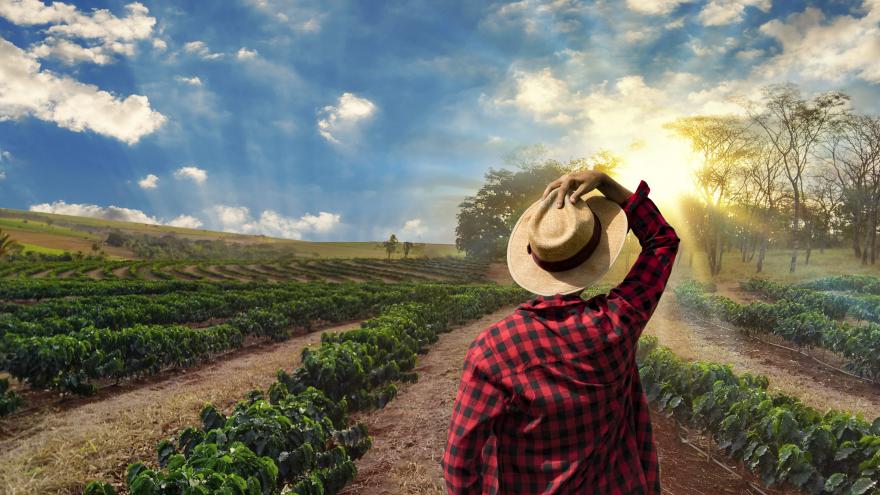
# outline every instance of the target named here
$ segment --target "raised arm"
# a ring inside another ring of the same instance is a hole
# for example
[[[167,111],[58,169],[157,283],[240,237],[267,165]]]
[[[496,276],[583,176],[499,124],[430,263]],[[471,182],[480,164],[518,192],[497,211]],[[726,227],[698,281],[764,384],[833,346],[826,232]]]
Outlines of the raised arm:
[[[642,251],[623,282],[609,292],[606,298],[610,309],[624,321],[632,337],[637,338],[653,313],[666,286],[677,253],[680,240],[675,231],[666,221],[652,200],[648,196],[650,189],[644,180],[640,181],[636,191],[632,193],[606,174],[595,171],[583,171],[567,174],[548,185],[545,196],[558,187],[563,194],[558,194],[557,206],[561,208],[563,199],[574,202],[582,195],[596,188],[610,200],[619,204],[626,213],[629,227],[640,242]]]

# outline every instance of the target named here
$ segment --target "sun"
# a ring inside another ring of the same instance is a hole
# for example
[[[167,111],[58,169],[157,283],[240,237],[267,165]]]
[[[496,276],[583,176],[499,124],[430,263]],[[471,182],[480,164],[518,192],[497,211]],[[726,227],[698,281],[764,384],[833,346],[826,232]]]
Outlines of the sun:
[[[617,175],[622,184],[634,190],[640,180],[645,180],[651,190],[650,196],[659,202],[674,201],[694,188],[693,175],[695,164],[695,155],[686,143],[662,134],[658,134],[645,139],[621,154],[623,163]]]

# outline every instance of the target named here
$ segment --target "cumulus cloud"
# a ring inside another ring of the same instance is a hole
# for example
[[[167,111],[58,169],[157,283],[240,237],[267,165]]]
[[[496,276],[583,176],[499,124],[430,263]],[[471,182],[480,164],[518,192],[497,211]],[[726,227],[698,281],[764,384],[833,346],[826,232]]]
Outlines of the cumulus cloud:
[[[331,142],[339,144],[341,140],[353,136],[359,128],[361,124],[370,119],[375,113],[377,109],[376,105],[368,99],[359,97],[351,93],[345,92],[338,99],[336,105],[328,105],[321,110],[317,124],[318,131],[322,137]]]
[[[244,47],[241,47],[236,54],[236,58],[240,60],[244,60],[251,59],[255,58],[258,54],[256,50],[248,49]]]
[[[771,0],[713,0],[706,4],[700,12],[698,18],[705,26],[718,26],[741,22],[746,7],[754,7],[759,9],[764,12],[770,11],[771,5]]]
[[[175,79],[179,82],[192,86],[201,86],[202,82],[198,76],[187,77],[185,76],[176,76]]]
[[[160,51],[165,51],[167,48],[167,44],[164,40],[157,38],[152,41],[152,45],[155,50]]]
[[[137,2],[126,5],[125,9],[127,13],[124,17],[118,17],[106,9],[96,9],[87,13],[79,11],[75,6],[60,2],[53,2],[47,6],[40,0],[7,0],[0,3],[0,16],[15,24],[24,26],[39,25],[51,25],[43,31],[48,35],[43,41],[32,45],[29,51],[33,56],[41,58],[56,58],[68,65],[84,62],[89,62],[101,65],[111,63],[115,54],[130,56],[134,54],[137,41],[149,39],[157,20],[149,15],[149,9],[142,4]]]
[[[240,206],[216,205],[211,209],[224,231],[248,234],[257,234],[294,239],[301,239],[306,233],[324,233],[332,231],[340,222],[341,218],[339,214],[324,212],[314,215],[308,213],[298,218],[284,216],[273,210],[265,210],[256,218],[252,218],[249,208]]]
[[[90,217],[103,219],[133,222],[149,224],[160,224],[161,222],[155,217],[148,215],[140,210],[121,207],[111,205],[106,207],[90,204],[67,203],[62,200],[49,203],[42,203],[29,206],[29,210],[35,212],[50,213],[66,215]]]
[[[67,203],[61,199],[55,202],[30,205],[29,210],[35,212],[87,217],[118,221],[122,221],[156,225],[166,225],[191,228],[198,228],[203,224],[198,218],[187,215],[181,215],[167,222],[147,214],[141,210],[114,206],[102,206],[91,204]]]
[[[689,0],[626,0],[627,5],[631,10],[648,15],[661,15],[670,13],[680,5],[685,3],[689,3]]]
[[[177,227],[196,229],[203,225],[202,221],[195,217],[188,215],[182,214],[168,222],[166,225]]]
[[[563,81],[555,77],[551,69],[548,67],[536,72],[516,70],[511,75],[512,84],[508,83],[506,88],[499,97],[494,99],[495,104],[502,107],[511,106],[531,115],[537,121],[556,124],[568,124],[574,120],[570,112],[578,110],[570,105],[577,95],[571,92],[567,84]]]
[[[760,27],[761,32],[777,40],[782,45],[782,51],[764,62],[758,71],[764,78],[781,79],[801,78],[837,82],[849,77],[855,77],[871,83],[880,83],[880,45],[877,41],[878,25],[880,21],[880,2],[874,0],[863,3],[864,17],[841,15],[828,19],[820,9],[809,7],[802,12],[790,15],[785,21],[777,19],[770,21]]]
[[[403,226],[401,230],[402,234],[407,235],[411,235],[420,236],[428,231],[427,227],[424,223],[421,218],[415,218],[406,221]]]
[[[145,190],[150,189],[155,189],[158,187],[158,183],[159,179],[156,175],[152,174],[148,174],[147,176],[137,182],[140,188]]]
[[[5,39],[0,38],[0,120],[18,119],[30,116],[56,124],[63,128],[78,132],[87,130],[118,139],[131,145],[137,143],[142,137],[155,131],[165,123],[166,117],[151,108],[148,97],[140,95],[130,95],[122,99],[93,85],[81,83],[71,78],[42,69],[39,62]]]
[[[206,44],[203,41],[198,40],[194,41],[188,42],[184,45],[184,51],[188,53],[193,54],[205,60],[216,60],[224,57],[224,53],[215,52],[211,52]]]
[[[582,0],[555,0],[550,2],[530,0],[519,0],[521,1],[499,3],[494,6],[482,24],[492,30],[505,30],[511,28],[518,28],[530,35],[542,34],[548,32],[566,33],[574,31],[581,26],[580,17],[586,7]]]
[[[201,185],[207,180],[207,171],[194,166],[184,166],[174,172],[174,177],[179,180],[190,180]]]

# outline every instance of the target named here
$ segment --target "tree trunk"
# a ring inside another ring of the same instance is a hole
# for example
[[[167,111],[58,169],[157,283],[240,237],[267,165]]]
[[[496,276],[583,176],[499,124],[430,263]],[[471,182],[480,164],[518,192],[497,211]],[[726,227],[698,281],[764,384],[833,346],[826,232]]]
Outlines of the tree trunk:
[[[794,189],[794,221],[792,227],[792,251],[790,265],[790,273],[794,273],[796,271],[797,263],[797,258],[799,243],[798,235],[799,231],[800,209],[800,199],[799,192],[795,186]]]
[[[766,253],[768,241],[766,234],[762,239],[756,267],[756,273],[761,273],[763,269],[764,261]]]
[[[876,249],[877,245],[876,241],[877,235],[878,211],[876,207],[875,207],[872,213],[871,232],[871,240],[870,244],[871,248],[871,253],[870,260],[872,265],[875,264],[876,258]]]
[[[806,240],[806,244],[805,265],[809,265],[812,248],[813,226],[814,219],[811,217],[808,223]]]
[[[857,258],[861,258],[860,238],[861,230],[861,225],[862,221],[860,213],[857,213],[854,218],[853,229],[852,245],[855,257]]]

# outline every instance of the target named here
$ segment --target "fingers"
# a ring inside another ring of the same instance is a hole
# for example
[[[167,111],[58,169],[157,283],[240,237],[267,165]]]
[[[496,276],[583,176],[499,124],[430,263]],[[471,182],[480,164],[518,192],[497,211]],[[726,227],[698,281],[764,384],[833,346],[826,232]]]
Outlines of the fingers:
[[[570,196],[570,200],[572,204],[576,203],[579,198],[588,191],[589,187],[586,183],[581,183]]]
[[[542,199],[546,199],[546,198],[550,193],[552,190],[560,186],[561,182],[560,178],[555,180],[553,181],[546,187],[542,196]]]
[[[570,178],[562,181],[562,183],[557,194],[556,205],[557,208],[562,208],[567,194],[571,187],[573,182]]]

